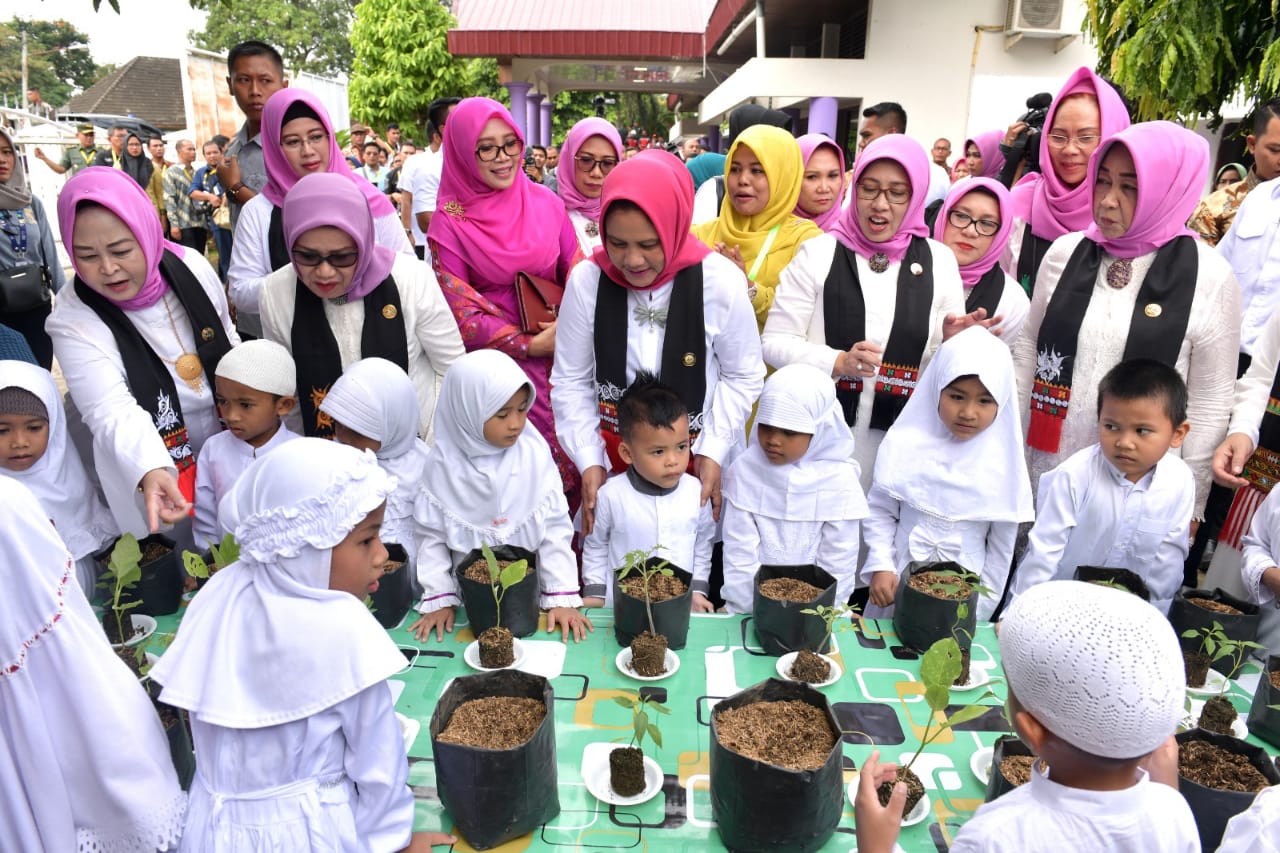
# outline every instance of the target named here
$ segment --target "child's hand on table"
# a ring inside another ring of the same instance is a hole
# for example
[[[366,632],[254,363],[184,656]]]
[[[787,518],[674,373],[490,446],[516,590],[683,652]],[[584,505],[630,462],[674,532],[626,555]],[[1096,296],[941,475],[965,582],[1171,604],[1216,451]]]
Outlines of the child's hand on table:
[[[693,592],[691,599],[691,612],[700,613],[711,613],[715,612],[714,606],[704,594],[699,592]]]
[[[567,607],[556,607],[547,611],[547,627],[548,633],[554,633],[558,623],[562,634],[562,642],[567,642],[570,632],[574,637],[575,643],[585,639],[587,632],[593,632],[594,628],[589,618],[582,613],[577,608]]]
[[[444,634],[452,632],[454,624],[455,607],[448,606],[430,613],[423,614],[408,627],[418,641],[426,641],[434,629],[437,641],[442,641]]]

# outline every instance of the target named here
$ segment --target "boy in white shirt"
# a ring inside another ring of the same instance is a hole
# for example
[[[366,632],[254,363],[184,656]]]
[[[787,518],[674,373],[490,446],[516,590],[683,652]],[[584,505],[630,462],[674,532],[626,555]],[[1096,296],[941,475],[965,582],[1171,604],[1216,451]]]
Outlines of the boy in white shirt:
[[[598,492],[594,524],[583,545],[583,604],[588,607],[604,606],[612,588],[608,577],[623,565],[626,553],[662,546],[656,555],[693,575],[692,611],[711,612],[715,609],[707,597],[711,555],[716,530],[710,502],[700,507],[701,483],[688,472],[690,453],[688,410],[675,390],[659,382],[652,374],[641,372],[623,394],[617,405],[620,439],[619,452],[628,469],[607,481]]]
[[[1127,568],[1142,577],[1150,591],[1151,603],[1165,613],[1182,582],[1195,496],[1194,478],[1187,464],[1167,451],[1180,447],[1188,432],[1186,384],[1172,367],[1150,359],[1134,359],[1117,364],[1100,382],[1098,398],[1099,443],[1080,450],[1040,478],[1036,520],[1011,586],[1011,599],[1048,580],[1071,578],[1079,565]]]
[[[1162,613],[1128,592],[1078,581],[1048,581],[1025,593],[1008,609],[998,636],[1009,693],[1006,712],[1018,734],[1038,758],[1028,783],[985,805],[959,830],[950,853],[1069,851],[1076,853],[1161,851],[1165,853],[1195,853],[1201,846],[1190,808],[1177,790],[1177,745],[1172,736],[1183,713],[1185,678],[1177,637]],[[880,806],[875,787],[886,771],[875,752],[863,766],[855,808],[859,853],[893,850],[906,797],[905,784],[898,783],[887,807]]]
[[[219,362],[215,371],[215,402],[226,429],[210,437],[202,447],[198,459],[193,533],[196,546],[203,547],[218,543],[225,532],[218,523],[218,504],[253,461],[284,443],[300,436],[286,428],[283,420],[296,406],[296,367],[289,351],[278,343],[260,339],[245,342],[233,347]]]

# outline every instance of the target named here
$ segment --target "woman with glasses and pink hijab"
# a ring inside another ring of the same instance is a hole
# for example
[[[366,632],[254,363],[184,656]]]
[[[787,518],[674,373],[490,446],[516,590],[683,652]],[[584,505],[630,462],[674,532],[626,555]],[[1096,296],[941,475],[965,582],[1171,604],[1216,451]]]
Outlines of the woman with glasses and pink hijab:
[[[622,159],[622,144],[620,134],[607,120],[597,117],[589,117],[578,122],[569,130],[561,149],[561,162],[564,168],[559,171],[558,193],[563,201],[583,255],[588,257],[601,243],[600,217],[601,197],[605,179]]]

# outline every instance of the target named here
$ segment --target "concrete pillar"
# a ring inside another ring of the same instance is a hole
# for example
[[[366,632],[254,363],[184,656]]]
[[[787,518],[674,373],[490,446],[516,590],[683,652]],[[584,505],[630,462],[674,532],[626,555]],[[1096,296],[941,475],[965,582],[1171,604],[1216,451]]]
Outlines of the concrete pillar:
[[[807,133],[823,133],[834,139],[836,131],[838,104],[837,99],[832,97],[817,97],[810,98]]]
[[[553,102],[549,95],[547,99],[540,104],[540,145],[549,146],[553,143],[552,127],[553,111]]]
[[[527,96],[527,121],[528,135],[526,139],[526,145],[544,145],[540,131],[540,105],[544,98],[543,94],[534,92]]]
[[[508,90],[510,97],[510,112],[521,135],[527,139],[528,133],[527,110],[527,97],[532,84],[521,82],[510,82],[503,84]]]

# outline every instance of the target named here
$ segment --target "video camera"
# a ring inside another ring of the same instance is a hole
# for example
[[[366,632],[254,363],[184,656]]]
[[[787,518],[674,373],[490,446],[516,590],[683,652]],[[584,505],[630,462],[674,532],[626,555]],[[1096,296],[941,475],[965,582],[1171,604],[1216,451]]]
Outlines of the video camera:
[[[1040,92],[1026,99],[1027,111],[1016,120],[1025,123],[1029,126],[1020,132],[1010,147],[1015,151],[1022,150],[1021,160],[1026,163],[1024,172],[1041,172],[1039,159],[1040,149],[1039,136],[1042,132],[1053,97],[1050,93]]]

